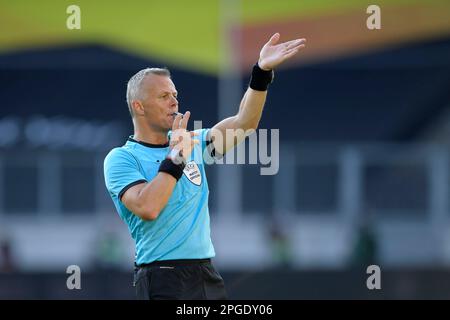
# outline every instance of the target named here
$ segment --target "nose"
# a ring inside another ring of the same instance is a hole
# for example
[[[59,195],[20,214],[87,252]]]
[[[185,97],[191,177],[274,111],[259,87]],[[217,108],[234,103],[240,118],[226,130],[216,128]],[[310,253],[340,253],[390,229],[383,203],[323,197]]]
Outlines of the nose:
[[[172,104],[178,104],[178,101],[176,97],[172,95],[171,98],[172,96],[171,103]]]

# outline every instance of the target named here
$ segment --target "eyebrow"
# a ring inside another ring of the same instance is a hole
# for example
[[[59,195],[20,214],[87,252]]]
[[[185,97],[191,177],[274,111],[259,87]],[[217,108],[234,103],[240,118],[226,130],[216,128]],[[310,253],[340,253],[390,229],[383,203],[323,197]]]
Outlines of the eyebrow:
[[[164,91],[160,93],[160,95],[169,94],[174,94],[178,95],[178,92],[176,91]]]

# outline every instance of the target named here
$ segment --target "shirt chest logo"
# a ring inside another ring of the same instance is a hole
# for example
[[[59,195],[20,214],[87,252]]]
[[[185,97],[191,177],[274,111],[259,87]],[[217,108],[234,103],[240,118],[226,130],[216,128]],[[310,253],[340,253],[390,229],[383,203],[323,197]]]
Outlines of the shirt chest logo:
[[[200,186],[202,182],[202,176],[200,170],[198,166],[194,161],[191,161],[187,163],[183,172],[189,180],[190,181],[194,184],[198,186]]]

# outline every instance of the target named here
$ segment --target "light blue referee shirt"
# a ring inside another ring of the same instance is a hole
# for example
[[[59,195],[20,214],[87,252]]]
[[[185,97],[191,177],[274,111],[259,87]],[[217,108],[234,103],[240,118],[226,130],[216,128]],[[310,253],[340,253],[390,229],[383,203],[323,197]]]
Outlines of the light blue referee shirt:
[[[121,201],[121,197],[127,189],[137,184],[151,181],[158,173],[158,168],[168,153],[169,149],[168,145],[153,145],[137,141],[130,137],[124,146],[112,149],[104,160],[104,173],[106,186],[120,217],[127,225],[136,246],[136,261],[138,265],[152,262],[158,260],[187,259],[199,259],[215,257],[215,253],[210,234],[210,221],[208,205],[209,190],[204,168],[203,153],[207,146],[206,139],[209,129],[199,129],[197,138],[201,141],[194,148],[187,162],[183,175],[177,183],[167,204],[154,221],[145,221],[127,209]]]

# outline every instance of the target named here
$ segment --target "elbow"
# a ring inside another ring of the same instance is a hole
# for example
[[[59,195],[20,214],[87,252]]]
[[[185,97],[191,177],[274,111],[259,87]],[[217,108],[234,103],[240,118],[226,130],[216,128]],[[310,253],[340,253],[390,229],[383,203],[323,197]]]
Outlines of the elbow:
[[[157,219],[161,211],[153,207],[145,207],[147,208],[142,208],[141,211],[140,218],[145,221],[153,221]]]
[[[240,128],[244,130],[245,131],[254,130],[256,131],[259,125],[260,119],[261,118],[245,119],[239,119],[239,117],[236,126],[238,128]]]
[[[153,221],[157,219],[162,209],[157,203],[155,203],[154,199],[148,200],[142,199],[141,197],[140,201],[138,201],[136,210],[137,215],[144,221]]]
[[[251,132],[256,131],[259,125],[259,121],[255,122],[252,122],[248,123],[244,126],[243,127],[245,132],[249,131]]]
[[[151,211],[147,211],[145,215],[141,218],[145,221],[153,221],[157,219],[159,215],[160,212],[158,210],[155,210]]]
[[[259,125],[259,121],[249,124],[248,128],[246,129],[249,130],[254,130],[256,131]]]

